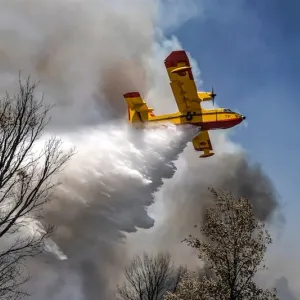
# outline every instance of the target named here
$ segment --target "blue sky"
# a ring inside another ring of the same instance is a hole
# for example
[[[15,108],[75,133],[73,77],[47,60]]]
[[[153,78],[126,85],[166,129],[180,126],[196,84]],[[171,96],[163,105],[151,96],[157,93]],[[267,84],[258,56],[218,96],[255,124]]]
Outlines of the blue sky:
[[[179,28],[169,33],[177,36],[185,49],[197,60],[202,76],[204,89],[210,90],[213,85],[218,95],[216,101],[219,106],[238,110],[247,116],[248,128],[240,127],[233,136],[233,140],[243,145],[252,160],[261,163],[264,169],[273,180],[281,197],[287,221],[285,232],[286,237],[295,232],[291,229],[300,225],[298,218],[300,207],[297,186],[300,182],[300,159],[298,153],[300,146],[300,90],[299,86],[300,72],[300,41],[299,37],[300,19],[300,2],[295,0],[284,1],[278,0],[253,0],[249,1],[239,0],[208,0],[198,2],[204,10],[203,15],[192,19]]]

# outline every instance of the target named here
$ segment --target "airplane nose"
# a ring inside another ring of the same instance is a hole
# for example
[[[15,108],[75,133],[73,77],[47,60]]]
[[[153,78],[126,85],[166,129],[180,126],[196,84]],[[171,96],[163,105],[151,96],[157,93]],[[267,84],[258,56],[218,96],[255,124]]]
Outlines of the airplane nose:
[[[243,115],[241,116],[242,120],[245,120],[247,118]]]

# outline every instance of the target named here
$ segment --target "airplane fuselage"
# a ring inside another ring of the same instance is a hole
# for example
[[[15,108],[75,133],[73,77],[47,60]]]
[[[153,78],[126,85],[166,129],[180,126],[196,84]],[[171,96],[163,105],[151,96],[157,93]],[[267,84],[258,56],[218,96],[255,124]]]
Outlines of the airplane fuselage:
[[[207,130],[226,129],[233,127],[241,123],[245,118],[244,116],[232,111],[228,109],[218,108],[220,109],[203,109],[186,114],[178,112],[175,113],[156,116],[152,115],[146,122],[153,124],[166,123],[166,122],[171,123],[175,125],[183,125],[187,124],[199,127],[203,130]]]

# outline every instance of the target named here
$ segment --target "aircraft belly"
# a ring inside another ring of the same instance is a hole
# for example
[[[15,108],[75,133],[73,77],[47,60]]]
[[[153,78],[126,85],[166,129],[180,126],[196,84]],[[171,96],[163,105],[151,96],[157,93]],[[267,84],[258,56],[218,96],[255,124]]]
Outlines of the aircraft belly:
[[[241,122],[239,119],[232,119],[230,120],[225,120],[215,121],[207,122],[203,122],[202,126],[201,126],[203,130],[207,130],[222,129],[227,129],[233,127],[237,125]]]

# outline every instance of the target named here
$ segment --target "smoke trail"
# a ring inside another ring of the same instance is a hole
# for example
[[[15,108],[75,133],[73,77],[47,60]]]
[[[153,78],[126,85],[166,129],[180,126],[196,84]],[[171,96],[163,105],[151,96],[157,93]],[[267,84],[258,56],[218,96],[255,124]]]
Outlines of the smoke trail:
[[[162,178],[172,177],[176,167],[172,162],[185,146],[181,131],[172,126],[159,130],[149,130],[145,132],[131,132],[133,137],[123,135],[130,132],[130,129],[114,125],[104,125],[104,128],[96,128],[84,131],[85,137],[79,132],[69,135],[67,139],[79,142],[78,155],[66,170],[63,176],[63,184],[61,189],[57,191],[58,201],[52,202],[47,210],[46,219],[59,226],[54,239],[68,259],[62,262],[51,259],[51,264],[45,270],[48,275],[50,267],[55,274],[55,281],[60,282],[65,281],[60,292],[55,283],[55,289],[49,292],[49,299],[66,299],[68,291],[77,289],[77,298],[82,292],[86,299],[96,299],[100,296],[109,299],[109,286],[113,290],[126,257],[126,248],[122,244],[123,232],[136,232],[136,227],[147,228],[153,226],[153,220],[148,216],[145,208],[153,202],[152,192],[162,184]],[[36,282],[37,290],[41,290],[41,294],[35,293],[36,299],[47,297],[43,294],[47,288],[42,288],[50,278],[44,279],[41,275],[42,281]],[[79,276],[81,284],[74,288],[71,283]],[[136,139],[141,139],[142,145],[137,148],[135,144]],[[78,138],[83,139],[82,143]]]
[[[166,181],[161,189],[155,196],[156,201],[150,211],[156,221],[154,227],[147,231],[142,230],[135,235],[129,237],[130,244],[133,252],[142,251],[141,245],[150,251],[169,250],[177,263],[186,264],[193,269],[197,263],[201,264],[193,250],[180,242],[190,234],[199,235],[199,226],[195,227],[193,225],[201,225],[202,215],[205,208],[213,202],[208,187],[212,186],[217,189],[226,188],[236,195],[249,198],[253,205],[254,213],[259,220],[266,221],[271,221],[279,207],[278,196],[277,192],[268,176],[262,171],[259,165],[250,163],[245,153],[239,146],[232,143],[226,136],[226,132],[211,132],[211,137],[216,150],[216,155],[210,160],[202,160],[195,157],[192,146],[187,147],[176,164],[178,170],[172,178]]]

